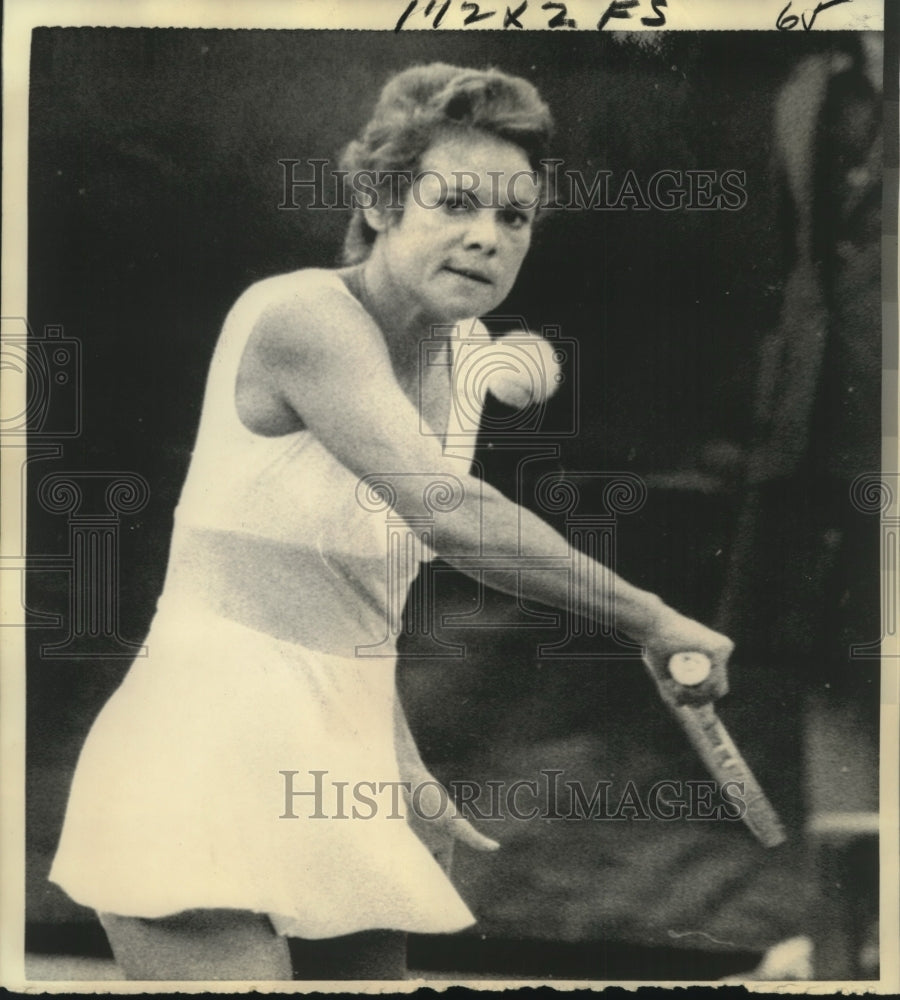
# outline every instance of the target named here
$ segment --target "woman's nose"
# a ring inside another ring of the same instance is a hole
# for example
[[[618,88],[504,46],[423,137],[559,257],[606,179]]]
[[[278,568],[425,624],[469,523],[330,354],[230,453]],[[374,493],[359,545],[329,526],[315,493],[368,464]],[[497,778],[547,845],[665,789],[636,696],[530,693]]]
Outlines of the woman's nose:
[[[471,219],[465,233],[464,240],[466,247],[489,252],[495,251],[497,246],[498,230],[495,213],[488,210],[481,210],[472,213]]]

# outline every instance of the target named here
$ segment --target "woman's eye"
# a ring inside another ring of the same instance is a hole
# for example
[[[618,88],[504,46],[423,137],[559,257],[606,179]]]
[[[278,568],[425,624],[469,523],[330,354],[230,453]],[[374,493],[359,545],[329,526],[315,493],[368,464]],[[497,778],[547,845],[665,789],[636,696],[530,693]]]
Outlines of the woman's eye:
[[[529,224],[530,218],[524,212],[511,208],[505,208],[501,214],[501,218],[504,224],[513,229],[519,229]]]

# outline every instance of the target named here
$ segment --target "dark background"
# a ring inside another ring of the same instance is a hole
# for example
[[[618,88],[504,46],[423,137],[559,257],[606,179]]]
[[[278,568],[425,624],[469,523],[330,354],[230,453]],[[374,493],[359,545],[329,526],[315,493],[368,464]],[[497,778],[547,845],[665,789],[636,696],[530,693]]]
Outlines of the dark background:
[[[191,451],[207,364],[227,308],[250,282],[279,271],[336,263],[347,218],[343,211],[283,210],[282,159],[333,158],[366,121],[381,83],[407,64],[437,60],[501,68],[534,81],[558,121],[554,152],[570,171],[633,170],[643,181],[659,169],[745,170],[747,202],[742,211],[593,211],[548,213],[504,314],[523,315],[534,330],[551,323],[579,344],[579,363],[547,411],[545,429],[564,428],[575,405],[578,434],[558,437],[559,453],[533,468],[636,473],[649,485],[647,503],[617,526],[616,567],[629,580],[657,591],[679,609],[707,620],[715,618],[742,493],[738,464],[753,432],[751,407],[760,340],[776,324],[793,247],[783,188],[772,168],[772,106],[779,88],[804,55],[854,41],[832,34],[671,33],[655,48],[601,34],[292,32],[38,28],[33,37],[30,107],[29,319],[34,331],[56,323],[82,344],[82,430],[56,461],[32,464],[31,487],[47,472],[130,471],[150,483],[149,504],[119,522],[118,634],[139,643],[147,628],[162,584],[171,518]],[[806,930],[815,901],[815,879],[798,832],[808,809],[803,760],[805,698],[816,681],[809,665],[763,655],[757,622],[744,623],[723,716],[795,836],[787,847],[765,853],[737,823],[509,823],[494,831],[505,847],[489,860],[459,851],[456,881],[482,921],[471,941],[618,942],[668,948],[750,952]],[[542,768],[564,768],[568,778],[637,783],[705,777],[635,662],[537,660],[535,642],[553,640],[553,630],[448,630],[447,637],[467,643],[465,659],[417,660],[415,636],[404,647],[402,687],[425,758],[445,780],[532,777]],[[34,627],[29,635],[28,825],[30,926],[76,928],[93,919],[46,880],[79,747],[94,716],[127,669],[128,659],[46,658],[39,645],[64,638],[65,631]],[[29,546],[32,555],[65,552],[67,519],[46,512],[30,497]],[[67,575],[45,570],[29,575],[29,608],[67,616]],[[512,491],[516,462],[484,434],[479,455],[484,475]],[[475,585],[442,574],[441,597],[450,609],[472,607]],[[875,763],[864,755],[851,763],[846,786],[873,786]],[[491,621],[515,623],[510,602],[487,595]],[[754,588],[772,585],[757,573]]]

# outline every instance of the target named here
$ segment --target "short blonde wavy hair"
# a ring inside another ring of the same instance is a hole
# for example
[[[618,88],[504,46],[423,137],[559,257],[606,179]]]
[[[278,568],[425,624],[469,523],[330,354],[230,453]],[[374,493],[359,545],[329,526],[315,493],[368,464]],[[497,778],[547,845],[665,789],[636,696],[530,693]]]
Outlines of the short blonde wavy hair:
[[[553,124],[551,113],[531,82],[495,69],[480,70],[439,63],[410,67],[392,77],[382,90],[372,116],[358,138],[350,142],[342,154],[340,166],[345,173],[344,182],[349,189],[362,171],[381,179],[395,174],[401,203],[410,179],[419,170],[422,157],[439,136],[456,129],[475,129],[520,146],[533,169],[546,184],[547,174],[545,164]],[[355,205],[344,243],[343,259],[346,264],[358,263],[369,256],[377,233],[366,222],[362,209]],[[385,190],[389,182],[384,180],[374,188]]]

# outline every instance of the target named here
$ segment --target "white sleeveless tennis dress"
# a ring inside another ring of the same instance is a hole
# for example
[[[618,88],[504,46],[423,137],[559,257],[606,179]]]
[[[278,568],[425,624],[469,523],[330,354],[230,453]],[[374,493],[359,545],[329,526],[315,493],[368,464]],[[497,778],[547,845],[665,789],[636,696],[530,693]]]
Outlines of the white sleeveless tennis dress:
[[[387,569],[387,512],[368,509],[357,498],[358,479],[307,430],[272,438],[255,435],[241,423],[234,404],[237,370],[250,331],[275,282],[321,280],[350,295],[339,275],[325,270],[267,279],[246,292],[228,316],[212,361],[195,450],[176,514],[166,582],[146,641],[147,657],[137,659],[95,722],[78,761],[60,843],[50,875],[77,903],[121,915],[157,917],[195,908],[235,908],[267,913],[280,933],[316,939],[376,928],[443,934],[471,925],[475,919],[444,873],[393,805],[399,774],[394,742],[395,659],[389,609],[391,587],[405,595],[423,552],[402,562],[401,579]]]

